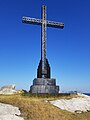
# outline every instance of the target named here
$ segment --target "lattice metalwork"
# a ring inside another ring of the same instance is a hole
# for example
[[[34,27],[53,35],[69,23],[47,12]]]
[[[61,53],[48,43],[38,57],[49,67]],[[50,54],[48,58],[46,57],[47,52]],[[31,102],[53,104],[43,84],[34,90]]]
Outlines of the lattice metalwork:
[[[23,17],[22,20],[23,23],[32,24],[38,25],[42,25],[42,20],[34,18],[27,17]],[[64,23],[51,21],[46,21],[46,26],[49,27],[61,28],[62,30],[64,27]]]

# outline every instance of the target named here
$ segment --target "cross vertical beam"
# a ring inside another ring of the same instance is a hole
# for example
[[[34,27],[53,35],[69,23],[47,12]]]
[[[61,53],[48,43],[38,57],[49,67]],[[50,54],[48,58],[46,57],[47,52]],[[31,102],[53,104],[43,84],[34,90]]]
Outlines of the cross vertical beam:
[[[42,33],[41,36],[41,53],[42,67],[42,78],[45,78],[46,73],[47,75],[46,64],[46,6],[42,6],[42,20],[41,33]]]

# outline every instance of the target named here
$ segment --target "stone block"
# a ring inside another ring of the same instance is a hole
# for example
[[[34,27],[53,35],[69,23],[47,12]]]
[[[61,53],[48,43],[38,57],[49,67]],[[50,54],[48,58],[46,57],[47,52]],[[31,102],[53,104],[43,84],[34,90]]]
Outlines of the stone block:
[[[44,93],[53,94],[57,94],[59,91],[59,86],[56,86],[56,79],[52,79],[44,78],[46,79],[42,78],[36,78],[33,80],[33,84],[30,88],[30,92],[33,93]]]

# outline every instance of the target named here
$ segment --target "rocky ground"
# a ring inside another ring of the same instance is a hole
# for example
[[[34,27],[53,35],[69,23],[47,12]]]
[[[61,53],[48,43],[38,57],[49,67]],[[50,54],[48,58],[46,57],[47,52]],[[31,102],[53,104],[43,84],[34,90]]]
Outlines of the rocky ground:
[[[90,97],[80,94],[76,95],[64,96],[63,95],[56,97],[49,96],[45,97],[39,96],[32,96],[28,94],[16,94],[12,95],[0,95],[0,120],[23,120],[24,117],[24,120],[90,120]],[[86,112],[81,112],[85,110]],[[77,113],[81,113],[82,114],[77,114]],[[14,106],[18,106],[16,107],[12,107]],[[20,114],[20,113],[21,111],[21,117]],[[23,118],[21,118],[22,115]],[[1,104],[4,103],[6,104]],[[60,102],[61,100],[61,104]],[[11,106],[12,104],[13,106]],[[19,108],[20,110],[19,112]],[[53,104],[55,105],[52,105]],[[58,107],[55,107],[56,106]],[[62,109],[59,109],[60,108]]]
[[[0,103],[0,120],[24,120],[24,119],[20,117],[20,113],[21,114],[18,108],[19,107],[13,107],[12,105],[4,104]]]
[[[70,99],[66,100],[68,99],[64,99],[58,100],[50,101],[50,103],[59,108],[63,110],[66,110],[70,112],[82,113],[83,112],[90,112],[90,97],[86,95],[82,94],[78,94],[78,96],[79,97]]]

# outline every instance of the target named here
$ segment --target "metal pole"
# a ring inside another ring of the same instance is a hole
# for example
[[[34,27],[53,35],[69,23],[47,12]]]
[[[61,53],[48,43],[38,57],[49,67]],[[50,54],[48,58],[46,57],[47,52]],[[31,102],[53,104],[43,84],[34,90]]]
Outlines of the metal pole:
[[[47,75],[46,66],[46,6],[42,6],[42,29],[41,27],[42,32],[42,36],[40,37],[42,37],[41,42],[42,46],[41,47],[41,52],[42,66],[42,78],[45,78],[46,73]]]

